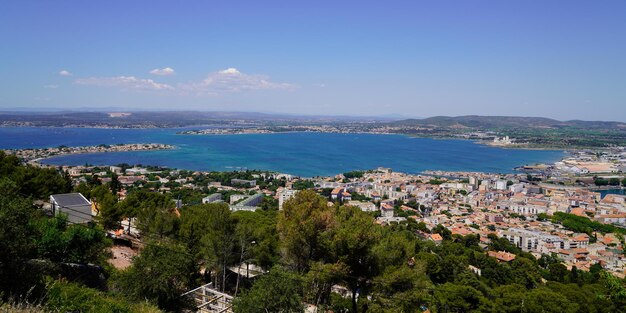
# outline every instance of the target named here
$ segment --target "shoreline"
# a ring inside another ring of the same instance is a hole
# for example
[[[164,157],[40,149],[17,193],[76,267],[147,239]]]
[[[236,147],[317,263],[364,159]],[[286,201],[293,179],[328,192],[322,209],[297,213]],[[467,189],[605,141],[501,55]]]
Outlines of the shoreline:
[[[18,149],[2,149],[6,154],[13,155],[19,158],[24,162],[28,164],[41,165],[40,161],[56,157],[68,156],[68,155],[91,154],[142,151],[152,151],[171,150],[176,148],[176,146],[168,144],[152,143],[137,143],[133,144],[124,144],[108,145],[102,144],[98,145],[82,146],[66,147],[62,146],[58,147],[36,148]]]
[[[196,136],[221,135],[251,135],[262,134],[266,135],[286,133],[317,133],[340,134],[361,134],[384,135],[398,135],[416,138],[424,138],[436,140],[469,140],[476,144],[495,148],[524,150],[567,151],[574,151],[588,149],[594,149],[599,150],[608,149],[611,147],[577,146],[567,146],[569,147],[553,146],[511,145],[499,145],[483,139],[473,138],[467,138],[451,136],[425,136],[407,133],[389,132],[351,131],[341,132],[343,131],[307,131],[295,130],[291,131],[243,132],[207,133],[200,133],[199,130],[191,130],[187,131],[177,131],[174,135],[192,135]],[[219,125],[209,124],[178,126],[153,126],[149,127],[143,126],[136,127],[110,126],[76,125],[54,126],[20,125],[10,125],[0,124],[0,128],[37,128],[60,129],[66,128],[83,129],[99,129],[122,130],[177,130],[195,127],[209,127],[224,128]],[[239,128],[234,128],[230,127],[225,129],[237,130]],[[249,126],[253,128],[259,126]]]

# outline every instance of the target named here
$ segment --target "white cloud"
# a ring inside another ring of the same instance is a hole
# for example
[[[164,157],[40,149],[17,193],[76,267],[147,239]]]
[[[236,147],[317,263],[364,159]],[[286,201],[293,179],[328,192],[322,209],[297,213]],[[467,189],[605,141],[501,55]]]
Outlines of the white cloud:
[[[66,70],[61,70],[59,73],[60,76],[71,76],[74,75],[70,72]]]
[[[161,76],[166,76],[173,75],[175,74],[175,70],[169,67],[166,67],[162,69],[154,69],[149,72],[151,74]]]
[[[218,72],[221,74],[232,74],[236,75],[237,74],[242,74],[235,68],[230,68],[226,69]]]
[[[227,93],[234,93],[255,90],[286,90],[296,88],[292,85],[287,83],[280,83],[272,82],[267,76],[261,75],[252,75],[243,73],[234,68],[230,68],[223,70],[211,73],[201,81],[193,81],[179,84],[175,87],[171,85],[157,82],[151,79],[138,78],[134,76],[96,77],[79,78],[74,81],[75,84],[108,87],[118,87],[124,89],[156,91],[168,91],[183,95],[217,95]],[[169,72],[174,73],[174,70],[170,68],[156,69],[150,72],[156,75],[166,75],[164,74],[155,74],[157,70],[160,73]]]
[[[270,81],[269,77],[262,75],[245,74],[234,68],[227,69],[211,73],[203,80],[199,82],[195,82],[178,85],[182,92],[188,92],[200,94],[206,94],[213,95],[223,93],[232,93],[244,91],[255,90],[284,89],[291,89],[295,87],[287,83],[278,83]]]
[[[56,89],[60,86],[59,85],[51,84],[47,85],[42,86],[46,89]]]
[[[174,88],[168,84],[158,83],[151,79],[143,79],[132,76],[118,76],[114,77],[98,77],[80,78],[74,81],[76,84],[83,85],[87,85],[107,87],[120,87],[124,89],[147,90],[161,91],[164,90],[173,90]]]

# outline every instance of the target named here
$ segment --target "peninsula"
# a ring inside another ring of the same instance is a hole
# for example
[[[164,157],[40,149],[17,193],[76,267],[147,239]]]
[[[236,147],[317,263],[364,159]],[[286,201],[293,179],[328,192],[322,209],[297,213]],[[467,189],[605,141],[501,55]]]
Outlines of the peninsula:
[[[167,144],[151,143],[138,143],[136,144],[123,144],[109,145],[103,144],[92,146],[86,146],[70,147],[64,146],[45,148],[15,149],[9,149],[3,150],[8,154],[12,154],[23,160],[25,162],[32,163],[36,163],[40,160],[52,157],[65,155],[91,153],[123,152],[136,151],[168,150],[176,147]]]

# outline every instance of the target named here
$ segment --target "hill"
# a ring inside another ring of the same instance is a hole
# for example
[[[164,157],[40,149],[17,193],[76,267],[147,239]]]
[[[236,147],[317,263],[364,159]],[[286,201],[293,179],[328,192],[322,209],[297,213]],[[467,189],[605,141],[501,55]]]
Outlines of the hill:
[[[391,125],[400,126],[424,126],[446,128],[462,128],[485,129],[527,128],[568,128],[587,129],[591,128],[602,129],[613,129],[626,130],[626,123],[610,121],[584,121],[580,120],[560,121],[548,118],[538,117],[500,116],[487,116],[469,115],[465,116],[450,117],[448,116],[438,116],[421,119],[408,119],[390,123]]]

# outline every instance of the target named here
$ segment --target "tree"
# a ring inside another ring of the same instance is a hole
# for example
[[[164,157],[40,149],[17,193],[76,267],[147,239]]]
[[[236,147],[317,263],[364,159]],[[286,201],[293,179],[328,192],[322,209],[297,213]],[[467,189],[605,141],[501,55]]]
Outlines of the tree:
[[[112,173],[111,177],[111,181],[109,183],[109,187],[114,194],[116,194],[121,190],[122,186],[116,173]]]
[[[110,246],[111,242],[105,235],[104,231],[94,225],[69,225],[66,217],[62,215],[51,218],[42,218],[35,221],[37,235],[34,241],[37,247],[38,255],[42,258],[55,262],[84,263],[89,263],[104,264],[108,255],[107,250]]]
[[[449,240],[452,238],[452,234],[450,230],[449,230],[444,226],[440,224],[439,224],[431,231],[434,233],[440,234],[444,240]]]
[[[254,212],[246,211],[238,211],[231,214],[236,223],[235,231],[235,248],[239,264],[245,263],[246,264],[253,263],[269,270],[278,260],[278,237],[276,233],[276,211],[260,211],[258,210]]]
[[[559,282],[564,282],[569,275],[569,273],[565,265],[564,265],[560,263],[553,263],[548,266],[549,274],[549,280],[551,280]]]
[[[296,274],[290,273],[279,267],[275,267],[268,273],[260,277],[255,283],[251,289],[243,292],[240,297],[235,298],[233,306],[235,312],[255,313],[278,312],[302,312],[304,309],[302,302],[302,278]]]
[[[136,301],[142,301],[147,300],[155,304],[160,308],[169,311],[182,311],[186,308],[191,308],[191,300],[180,296],[190,289],[193,276],[196,270],[193,258],[187,253],[185,248],[179,245],[162,243],[149,243],[133,261],[133,265],[120,274],[116,287],[130,298]]]
[[[528,288],[533,288],[537,286],[541,283],[541,276],[539,275],[538,266],[530,260],[522,257],[518,257],[510,263],[512,271],[513,278],[515,282]]]
[[[71,189],[71,180],[68,175],[53,168],[41,168],[30,165],[22,165],[20,160],[15,155],[8,155],[0,150],[0,177],[4,177],[14,182],[17,188],[17,193],[27,197],[31,196],[36,199],[44,199],[48,197],[52,194],[69,192]]]
[[[95,206],[98,211],[98,219],[101,225],[106,229],[112,229],[117,230],[120,226],[120,222],[124,216],[124,212],[121,207],[117,203],[117,197],[105,186],[101,185],[92,189],[89,195]]]
[[[283,257],[286,263],[292,268],[302,274],[308,270],[310,261],[320,260],[323,255],[325,254],[321,236],[323,232],[329,228],[333,222],[333,214],[332,209],[328,207],[326,199],[318,195],[313,190],[305,190],[298,193],[293,197],[284,203],[283,210],[279,212],[277,227],[281,240]]]
[[[606,271],[602,271],[600,274],[601,280],[608,291],[608,295],[605,295],[605,297],[614,301],[619,301],[623,303],[626,302],[626,285],[616,277]]]
[[[93,312],[97,313],[114,312],[128,312],[157,313],[162,311],[157,308],[147,303],[129,303],[126,299],[114,297],[90,288],[84,287],[74,283],[70,283],[59,281],[55,281],[48,291],[47,298],[46,309],[51,312]]]
[[[324,242],[328,243],[331,260],[335,263],[345,264],[348,270],[348,274],[342,279],[352,291],[352,311],[357,312],[357,291],[365,289],[370,279],[377,274],[378,270],[377,266],[376,257],[372,252],[373,247],[380,239],[380,230],[379,226],[375,224],[373,218],[359,209],[351,206],[346,207],[342,206],[335,209],[334,227],[328,229],[324,235]]]
[[[382,311],[392,309],[393,312],[421,312],[420,306],[426,304],[429,296],[428,289],[431,288],[431,283],[425,273],[425,268],[423,263],[416,263],[411,266],[405,265],[388,267],[383,274],[375,278],[372,294],[373,299],[370,308],[373,311]]]
[[[226,270],[227,266],[233,263],[235,254],[235,222],[231,215],[228,205],[221,203],[214,203],[212,204],[204,204],[189,207],[181,213],[181,225],[180,234],[184,239],[192,253],[198,258],[202,260],[206,268],[215,274],[215,286],[224,290],[226,281]]]
[[[549,289],[541,287],[527,292],[523,306],[528,312],[544,312],[548,313],[552,312],[556,313],[560,312],[567,313],[573,313],[578,311],[578,305],[577,305],[562,295],[554,292]]]
[[[131,192],[120,204],[121,213],[127,217],[137,217],[137,227],[141,232],[143,236],[156,236],[160,238],[173,235],[178,231],[178,219],[174,212],[174,203],[170,197],[159,193],[143,191]]]
[[[328,305],[332,298],[331,289],[333,285],[341,283],[343,278],[348,274],[349,270],[345,264],[341,263],[335,263],[313,262],[309,271],[305,277],[305,300],[309,303],[315,304],[317,306]]]
[[[600,186],[605,186],[609,184],[609,181],[603,178],[595,178],[594,183],[595,185]]]
[[[25,265],[26,260],[35,255],[36,247],[33,239],[36,233],[35,230],[29,222],[35,213],[34,208],[29,201],[19,196],[15,196],[15,191],[19,188],[15,183],[5,178],[0,178],[0,226],[0,252],[0,297],[7,297],[13,295],[21,295],[29,288],[27,279],[28,269]]]
[[[489,305],[488,300],[477,290],[471,287],[458,285],[450,283],[446,283],[435,288],[434,295],[433,304],[436,309],[436,312],[465,312],[486,311]]]

